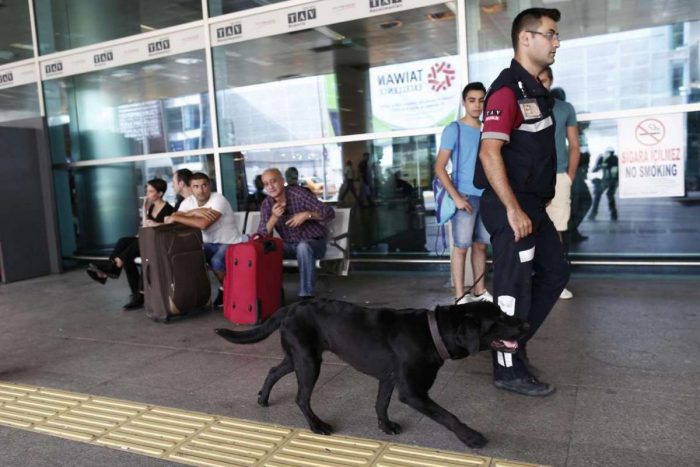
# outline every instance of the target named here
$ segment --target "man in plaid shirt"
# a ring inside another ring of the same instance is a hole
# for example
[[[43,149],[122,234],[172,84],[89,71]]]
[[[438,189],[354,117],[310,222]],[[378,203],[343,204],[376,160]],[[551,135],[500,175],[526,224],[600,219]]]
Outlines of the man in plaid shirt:
[[[300,278],[299,297],[310,298],[314,297],[315,274],[315,261],[323,257],[326,251],[326,229],[323,225],[336,217],[333,208],[320,202],[309,190],[299,186],[284,186],[284,177],[278,168],[271,168],[263,171],[262,178],[264,188],[268,196],[262,203],[260,223],[258,229],[258,234],[270,236],[276,229],[284,243],[284,258],[296,258],[299,268]]]

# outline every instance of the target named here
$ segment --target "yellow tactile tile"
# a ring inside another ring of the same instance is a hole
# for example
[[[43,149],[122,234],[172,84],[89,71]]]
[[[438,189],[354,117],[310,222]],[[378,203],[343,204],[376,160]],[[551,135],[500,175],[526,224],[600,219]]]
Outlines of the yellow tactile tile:
[[[535,465],[446,451],[442,451],[337,435],[329,436],[317,435],[307,431],[243,420],[69,392],[0,381],[0,425],[32,431],[191,465],[217,467],[250,466],[281,467],[533,467]]]

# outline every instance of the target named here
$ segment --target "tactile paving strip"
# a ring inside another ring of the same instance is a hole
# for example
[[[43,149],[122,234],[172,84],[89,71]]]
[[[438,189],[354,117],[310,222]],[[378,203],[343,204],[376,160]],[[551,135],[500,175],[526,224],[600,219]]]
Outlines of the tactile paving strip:
[[[32,431],[136,453],[190,465],[216,467],[247,466],[288,467],[531,467],[535,465],[445,451],[441,451],[336,435],[330,436],[317,435],[307,431],[260,423],[57,390],[0,381],[0,425]]]

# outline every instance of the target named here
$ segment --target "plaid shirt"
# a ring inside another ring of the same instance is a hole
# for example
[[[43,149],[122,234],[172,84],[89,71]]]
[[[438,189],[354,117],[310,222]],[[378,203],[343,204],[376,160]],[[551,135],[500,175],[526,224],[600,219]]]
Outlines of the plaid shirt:
[[[285,186],[286,208],[284,215],[279,218],[274,228],[279,234],[285,243],[295,244],[307,239],[320,238],[325,238],[326,232],[324,224],[336,217],[332,207],[324,204],[320,201],[307,189],[297,186]],[[262,202],[260,223],[257,232],[262,235],[267,235],[266,225],[271,215],[274,199],[269,196]],[[319,213],[320,220],[307,220],[301,226],[294,228],[287,226],[286,222],[295,214],[307,211]]]

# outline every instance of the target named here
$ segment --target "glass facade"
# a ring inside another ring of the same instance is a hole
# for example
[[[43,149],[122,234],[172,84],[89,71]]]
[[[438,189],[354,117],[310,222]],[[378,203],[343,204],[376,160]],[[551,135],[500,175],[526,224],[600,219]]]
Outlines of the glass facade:
[[[102,0],[98,1],[86,0],[34,0],[40,54],[44,55],[91,45],[202,19],[201,0],[182,0],[175,2],[164,0]]]
[[[145,180],[158,176],[170,182],[173,171],[183,167],[207,172],[236,210],[256,210],[265,195],[256,179],[267,166],[298,173],[287,181],[305,186],[326,203],[351,208],[351,254],[356,258],[411,258],[446,259],[448,254],[434,218],[431,184],[442,128],[461,114],[460,90],[469,80],[490,83],[512,58],[510,22],[524,6],[517,2],[445,2],[419,1],[385,10],[372,3],[329,1],[305,4],[276,0],[208,0],[209,19],[204,19],[200,1],[140,1],[34,0],[37,44],[31,38],[29,2],[6,1],[0,12],[0,77],[16,61],[35,58],[41,70],[41,98],[35,82],[0,86],[0,124],[38,117],[43,102],[53,169],[63,256],[104,253],[120,236],[134,234]],[[528,5],[560,8],[562,41],[553,70],[555,87],[561,87],[578,113],[583,160],[574,192],[574,229],[579,236],[571,248],[572,258],[667,257],[700,258],[694,240],[700,233],[700,11],[693,0],[605,0],[601,3],[532,1]],[[56,63],[106,49],[104,42],[122,38],[148,49],[100,66],[85,62],[70,72],[50,68]],[[212,37],[210,50],[194,39],[184,48],[173,36],[199,28]],[[287,15],[292,8],[318,8],[305,22]],[[234,35],[246,24],[240,37],[220,41],[215,27],[226,24]],[[615,176],[609,169],[612,154],[617,158]],[[258,31],[242,20],[255,16]]]
[[[7,125],[22,120],[39,117],[40,112],[36,82],[4,89],[0,88],[0,126]]]
[[[209,15],[213,17],[225,14],[237,12],[241,11],[284,2],[284,0],[208,0]]]
[[[441,21],[430,20],[431,16],[444,11],[444,6],[439,5],[340,23],[215,47],[213,51],[220,142],[224,146],[303,140],[337,136],[440,126],[456,118],[459,107],[458,64],[456,16],[446,14]]]
[[[176,157],[112,164],[71,168],[57,168],[54,172],[54,181],[59,214],[59,225],[61,236],[62,252],[64,256],[103,254],[110,251],[112,247],[120,237],[135,235],[138,230],[146,182],[154,178],[160,178],[168,182],[168,190],[164,198],[174,206],[176,200],[171,183],[173,172],[185,167],[195,172],[205,172],[215,181],[214,158],[211,154],[200,156]],[[211,189],[216,190],[216,183],[214,182]]]
[[[15,62],[33,57],[33,46],[29,8],[29,2],[21,0],[11,0],[3,2],[0,6],[0,66],[10,63]]]
[[[52,159],[55,163],[73,162],[105,158],[200,149],[212,146],[210,116],[204,51],[195,51],[140,63],[50,80],[44,83],[46,112],[51,138]]]

